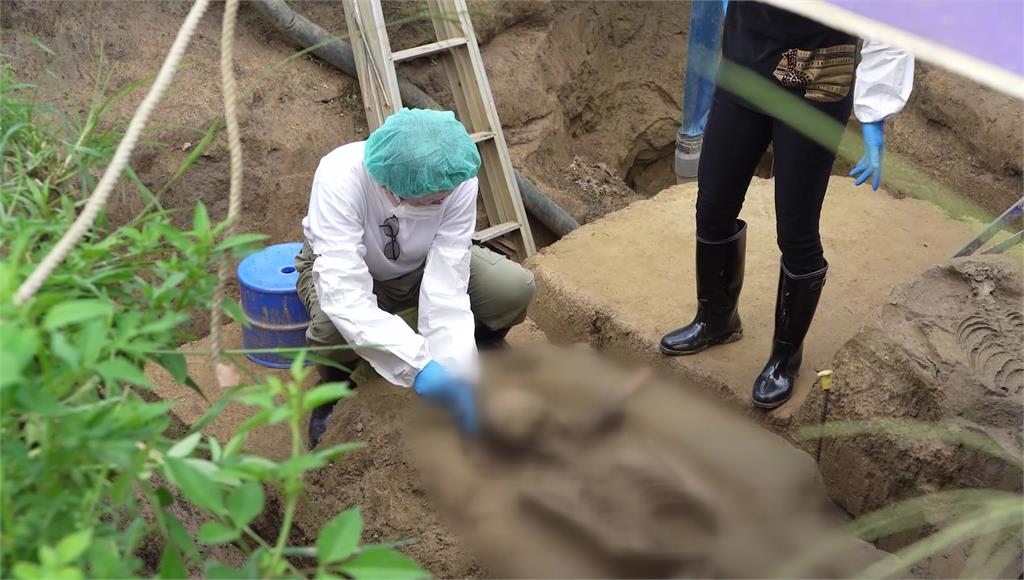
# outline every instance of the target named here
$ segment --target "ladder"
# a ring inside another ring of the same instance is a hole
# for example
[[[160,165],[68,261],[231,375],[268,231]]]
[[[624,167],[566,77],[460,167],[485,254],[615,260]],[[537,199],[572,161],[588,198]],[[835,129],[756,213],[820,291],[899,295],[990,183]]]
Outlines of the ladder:
[[[1024,216],[1024,197],[1013,204],[984,230],[956,253],[953,257],[957,258],[971,255],[1002,230],[1012,227],[1013,222]],[[982,254],[999,254],[1024,241],[1024,230],[1020,230],[987,250]]]
[[[535,253],[536,249],[473,29],[464,0],[427,0],[437,40],[432,43],[396,52],[391,51],[380,0],[344,0],[344,9],[369,129],[373,131],[402,106],[395,66],[399,63],[427,56],[439,55],[444,62],[456,105],[456,114],[477,145],[482,160],[478,178],[489,226],[476,232],[473,237],[474,242],[488,245],[521,262]]]

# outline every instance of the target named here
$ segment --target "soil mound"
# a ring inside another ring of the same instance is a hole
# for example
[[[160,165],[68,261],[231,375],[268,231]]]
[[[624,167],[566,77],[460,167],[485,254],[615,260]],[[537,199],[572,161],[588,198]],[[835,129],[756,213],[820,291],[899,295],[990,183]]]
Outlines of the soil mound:
[[[507,577],[762,577],[776,572],[824,539],[835,537],[836,510],[826,497],[811,459],[785,442],[680,385],[653,378],[649,370],[630,371],[611,364],[588,349],[545,347],[512,351],[490,360],[481,386],[482,436],[473,440],[461,439],[445,419],[429,418],[413,423],[407,443],[440,512],[450,517],[455,530],[492,574]],[[865,543],[848,537],[838,556],[805,573],[817,577],[843,577],[855,574],[885,554]]]
[[[835,387],[830,396],[828,421],[912,420],[926,422],[955,434],[982,435],[1004,453],[1021,458],[1024,376],[1024,314],[1022,310],[1022,263],[1015,257],[973,257],[951,261],[897,286],[877,317],[842,347],[834,359]],[[997,457],[954,443],[883,433],[824,441],[820,468],[833,499],[853,514],[860,514],[899,500],[937,490],[979,487],[1021,491],[1022,472]],[[797,427],[819,423],[822,392],[816,388],[795,422]]]
[[[451,530],[436,512],[404,450],[403,440],[411,437],[404,427],[411,412],[422,405],[411,391],[377,380],[358,387],[355,398],[340,401],[333,411],[328,429],[319,445],[325,447],[345,442],[362,442],[366,447],[344,454],[339,461],[307,475],[307,498],[297,511],[296,522],[309,535],[314,538],[323,526],[340,512],[354,506],[360,506],[364,519],[364,542],[408,542],[401,549],[437,578],[475,578],[488,576],[462,547]]]

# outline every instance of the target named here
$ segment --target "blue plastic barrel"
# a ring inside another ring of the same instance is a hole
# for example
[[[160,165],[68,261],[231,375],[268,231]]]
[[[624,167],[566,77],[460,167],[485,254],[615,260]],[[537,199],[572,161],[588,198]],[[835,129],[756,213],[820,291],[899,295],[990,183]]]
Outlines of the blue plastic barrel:
[[[271,246],[242,260],[237,269],[237,275],[241,289],[241,307],[250,326],[242,328],[242,344],[244,349],[296,348],[306,346],[305,333],[309,323],[309,316],[296,291],[298,275],[293,261],[302,247],[302,243],[284,243]],[[288,368],[292,362],[292,356],[272,353],[253,353],[245,355],[252,361],[263,366],[275,368]]]

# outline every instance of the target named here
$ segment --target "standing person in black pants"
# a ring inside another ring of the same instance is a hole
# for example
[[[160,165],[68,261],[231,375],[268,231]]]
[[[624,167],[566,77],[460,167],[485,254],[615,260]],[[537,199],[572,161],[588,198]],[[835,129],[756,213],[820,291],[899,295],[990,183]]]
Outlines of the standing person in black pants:
[[[698,306],[693,322],[662,337],[661,350],[666,355],[687,355],[742,338],[742,328],[737,305],[743,281],[746,223],[738,219],[748,185],[769,142],[773,145],[777,239],[782,253],[775,317],[775,330],[770,358],[753,385],[752,400],[754,407],[775,408],[790,398],[801,361],[803,342],[815,312],[828,268],[818,231],[822,204],[842,132],[834,131],[828,143],[821,145],[743,98],[718,87],[705,131],[698,172],[696,267]],[[906,53],[869,40],[864,42],[857,65],[858,39],[782,9],[755,2],[729,2],[723,37],[723,58],[757,73],[845,126],[853,108],[864,131],[865,155],[853,173],[857,186],[871,178],[875,189],[879,186],[885,119],[903,108],[911,90],[914,62]]]

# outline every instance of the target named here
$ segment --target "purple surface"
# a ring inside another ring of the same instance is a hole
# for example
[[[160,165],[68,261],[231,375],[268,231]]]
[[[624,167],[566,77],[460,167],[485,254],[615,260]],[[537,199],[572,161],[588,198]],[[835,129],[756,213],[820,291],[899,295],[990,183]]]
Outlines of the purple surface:
[[[827,0],[833,5],[936,42],[1024,77],[1024,0]]]

